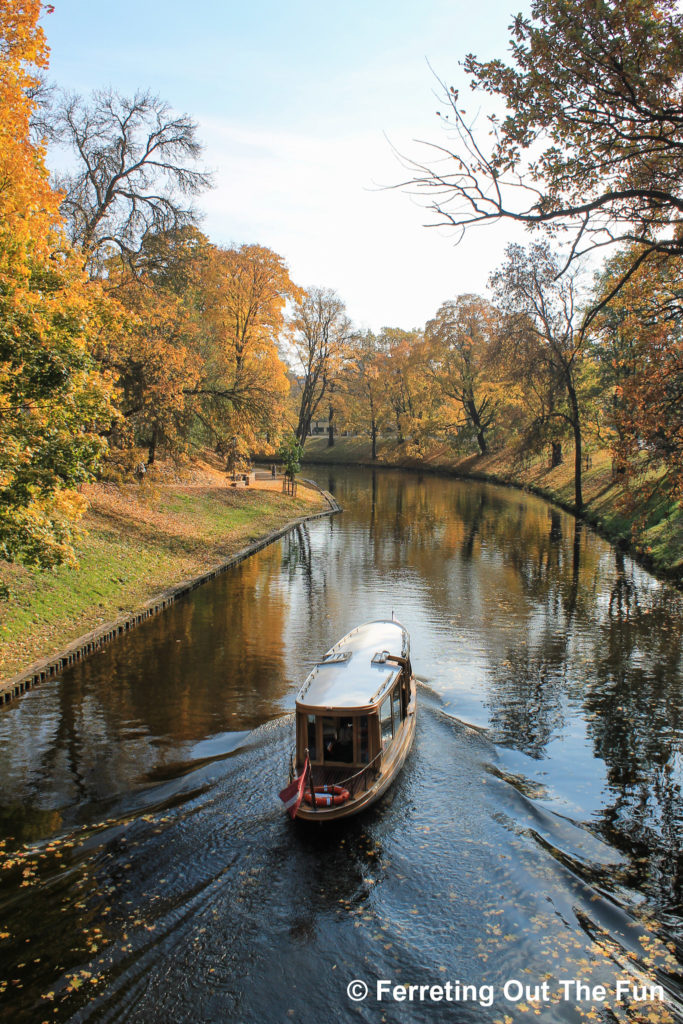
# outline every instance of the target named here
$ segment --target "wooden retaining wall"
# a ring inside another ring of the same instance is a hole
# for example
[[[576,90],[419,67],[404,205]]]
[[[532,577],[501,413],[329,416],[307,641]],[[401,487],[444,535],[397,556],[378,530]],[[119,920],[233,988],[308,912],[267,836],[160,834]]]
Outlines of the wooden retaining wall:
[[[134,628],[147,619],[158,614],[175,602],[277,540],[301,524],[343,511],[334,497],[319,487],[314,481],[302,480],[321,492],[329,504],[329,510],[299,518],[242,549],[224,562],[197,576],[181,582],[157,595],[136,611],[104,625],[80,637],[59,653],[34,663],[25,670],[5,681],[0,682],[0,707],[3,707],[47,679],[53,678],[66,668],[88,657],[118,637]]]

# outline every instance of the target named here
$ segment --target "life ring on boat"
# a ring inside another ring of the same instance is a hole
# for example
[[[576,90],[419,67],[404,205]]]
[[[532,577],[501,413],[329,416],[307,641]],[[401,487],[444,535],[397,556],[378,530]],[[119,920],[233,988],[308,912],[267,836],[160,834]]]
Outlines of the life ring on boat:
[[[350,797],[349,791],[338,785],[326,785],[315,791],[315,800],[316,806],[338,806],[346,802]],[[312,805],[313,801],[310,789],[304,792],[304,801]]]

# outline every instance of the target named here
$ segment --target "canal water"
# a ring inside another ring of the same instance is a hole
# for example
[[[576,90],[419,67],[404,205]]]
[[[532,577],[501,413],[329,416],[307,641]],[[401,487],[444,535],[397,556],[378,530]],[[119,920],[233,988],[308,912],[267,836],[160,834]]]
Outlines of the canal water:
[[[316,478],[338,496],[344,513],[304,526],[0,713],[0,1018],[9,1021],[225,1022],[432,1021],[683,1021],[681,743],[683,606],[681,598],[573,519],[532,497],[482,484],[388,471],[316,469]],[[293,738],[294,696],[312,661],[360,621],[391,617],[392,611],[408,627],[419,685],[417,739],[400,779],[379,805],[343,826],[306,828],[288,820],[278,799]]]

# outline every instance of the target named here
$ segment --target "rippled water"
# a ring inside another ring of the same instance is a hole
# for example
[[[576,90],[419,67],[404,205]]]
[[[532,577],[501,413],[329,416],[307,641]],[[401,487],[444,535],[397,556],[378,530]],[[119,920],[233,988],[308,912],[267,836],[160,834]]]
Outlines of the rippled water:
[[[8,1021],[243,1022],[301,1021],[510,1021],[538,1015],[543,1021],[683,1021],[680,967],[682,868],[681,742],[683,606],[680,595],[655,580],[574,520],[533,498],[484,485],[392,472],[318,469],[316,476],[340,498],[345,513],[300,529],[0,714],[0,1012]],[[416,743],[400,779],[379,806],[347,824],[323,829],[290,823],[277,799],[293,737],[293,698],[310,662],[359,621],[390,616],[392,609],[411,632],[413,663],[421,682]],[[350,1000],[346,986],[354,979],[368,983],[366,1000]],[[377,980],[403,987],[377,1001]]]

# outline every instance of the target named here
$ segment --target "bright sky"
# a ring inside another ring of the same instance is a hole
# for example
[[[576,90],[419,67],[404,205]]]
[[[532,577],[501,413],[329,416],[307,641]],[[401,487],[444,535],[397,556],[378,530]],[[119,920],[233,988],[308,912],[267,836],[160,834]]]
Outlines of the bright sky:
[[[108,86],[126,95],[147,87],[198,122],[206,167],[215,172],[216,188],[198,201],[206,216],[202,228],[215,244],[256,243],[270,247],[285,258],[296,283],[335,288],[358,326],[423,326],[443,301],[469,291],[484,292],[489,273],[500,263],[511,229],[489,227],[471,232],[458,246],[445,230],[422,227],[430,216],[405,193],[378,187],[398,183],[405,175],[390,146],[405,154],[423,155],[413,140],[444,141],[435,111],[445,106],[433,95],[438,86],[426,61],[440,78],[461,89],[473,113],[482,100],[470,94],[458,63],[471,51],[484,58],[506,55],[511,14],[519,9],[521,0],[420,0],[349,0],[335,4],[312,0],[191,0],[121,0],[113,6],[86,0],[54,0],[55,12],[43,20],[51,50],[50,79],[67,90],[85,93]]]

